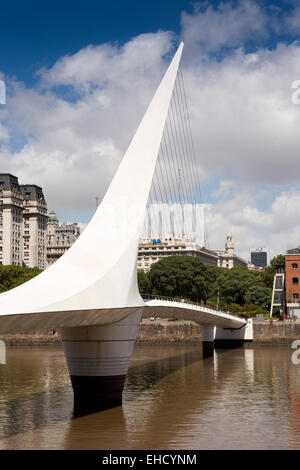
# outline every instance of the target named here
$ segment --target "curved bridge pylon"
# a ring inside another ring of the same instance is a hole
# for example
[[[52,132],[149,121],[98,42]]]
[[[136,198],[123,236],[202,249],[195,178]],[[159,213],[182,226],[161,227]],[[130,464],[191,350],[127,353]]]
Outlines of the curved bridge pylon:
[[[147,202],[157,158],[183,48],[181,42],[142,120],[96,213],[81,236],[59,260],[36,277],[24,284],[0,295],[0,333],[42,330],[48,328],[61,329],[65,354],[76,401],[120,402],[125,379],[144,305],[138,290],[136,268],[138,245]]]

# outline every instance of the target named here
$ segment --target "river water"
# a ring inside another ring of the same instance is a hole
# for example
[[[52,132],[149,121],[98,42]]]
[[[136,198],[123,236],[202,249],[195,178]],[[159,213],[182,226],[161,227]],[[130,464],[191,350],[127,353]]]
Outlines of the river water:
[[[7,348],[7,365],[0,365],[0,449],[300,449],[300,365],[294,365],[291,360],[292,349],[267,347],[248,349],[218,350],[213,357],[203,360],[200,346],[144,346],[136,345],[124,393],[122,406],[75,418],[73,411],[73,397],[62,348],[58,346],[44,347],[23,347]]]

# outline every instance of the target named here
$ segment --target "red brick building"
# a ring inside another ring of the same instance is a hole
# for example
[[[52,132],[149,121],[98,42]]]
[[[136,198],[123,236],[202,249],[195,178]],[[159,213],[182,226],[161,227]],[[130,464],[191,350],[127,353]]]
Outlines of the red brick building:
[[[300,318],[300,247],[288,250],[285,256],[285,263],[276,265],[275,268],[275,274],[273,284],[272,299],[271,304],[270,315],[276,317],[282,318],[289,317],[296,317]]]
[[[293,315],[300,317],[300,248],[296,248],[288,250],[285,256],[285,291],[287,311],[288,314]]]

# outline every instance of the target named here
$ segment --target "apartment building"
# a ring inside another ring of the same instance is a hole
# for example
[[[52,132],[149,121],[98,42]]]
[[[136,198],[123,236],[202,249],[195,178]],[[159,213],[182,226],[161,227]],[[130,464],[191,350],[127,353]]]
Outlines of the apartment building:
[[[65,253],[76,240],[80,234],[80,228],[77,223],[65,223],[59,224],[59,220],[55,213],[52,210],[49,215],[47,227],[47,267],[52,264]]]
[[[276,272],[274,278],[272,296],[272,302],[270,311],[270,315],[276,317],[300,318],[300,247],[287,250],[285,257],[285,263],[281,265],[276,265],[275,268]]]
[[[47,207],[42,189],[38,186],[34,185],[20,185],[17,177],[8,173],[0,173],[0,264],[7,265],[13,264],[34,267],[36,266],[43,270],[46,266],[46,251],[45,247],[46,237],[47,215]]]
[[[294,316],[300,318],[300,247],[287,250],[285,257],[285,274],[286,296],[286,300],[287,314],[290,316]]]
[[[22,253],[23,245],[22,241],[23,223],[23,198],[20,187],[18,183],[18,178],[9,174],[0,174],[0,264],[8,265],[9,264],[22,264]]]
[[[205,264],[211,264],[217,266],[218,261],[218,257],[215,252],[199,246],[195,241],[190,240],[186,237],[176,237],[172,235],[167,235],[160,238],[141,237],[139,245],[138,254],[137,268],[142,269],[147,272],[152,264],[167,256],[182,255],[187,255],[196,257]]]
[[[47,211],[47,207],[42,189],[38,186],[34,185],[21,185],[21,192],[23,196],[23,263],[25,266],[32,267],[36,266],[42,270],[46,268],[46,242],[47,222],[48,218]]]

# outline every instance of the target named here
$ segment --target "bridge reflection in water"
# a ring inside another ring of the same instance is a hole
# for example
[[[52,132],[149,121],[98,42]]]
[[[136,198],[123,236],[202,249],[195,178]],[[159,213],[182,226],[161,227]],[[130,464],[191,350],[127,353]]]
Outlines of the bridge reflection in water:
[[[25,356],[23,348],[8,348],[8,365],[0,369],[0,383],[3,393],[0,405],[0,448],[65,449],[142,449],[249,448],[300,448],[300,396],[298,392],[300,383],[300,370],[290,362],[290,350],[284,348],[238,349],[223,351],[217,350],[213,358],[202,360],[201,347],[166,347],[136,346],[124,392],[123,405],[75,418],[73,414],[73,398],[63,354],[61,348],[31,348]]]

